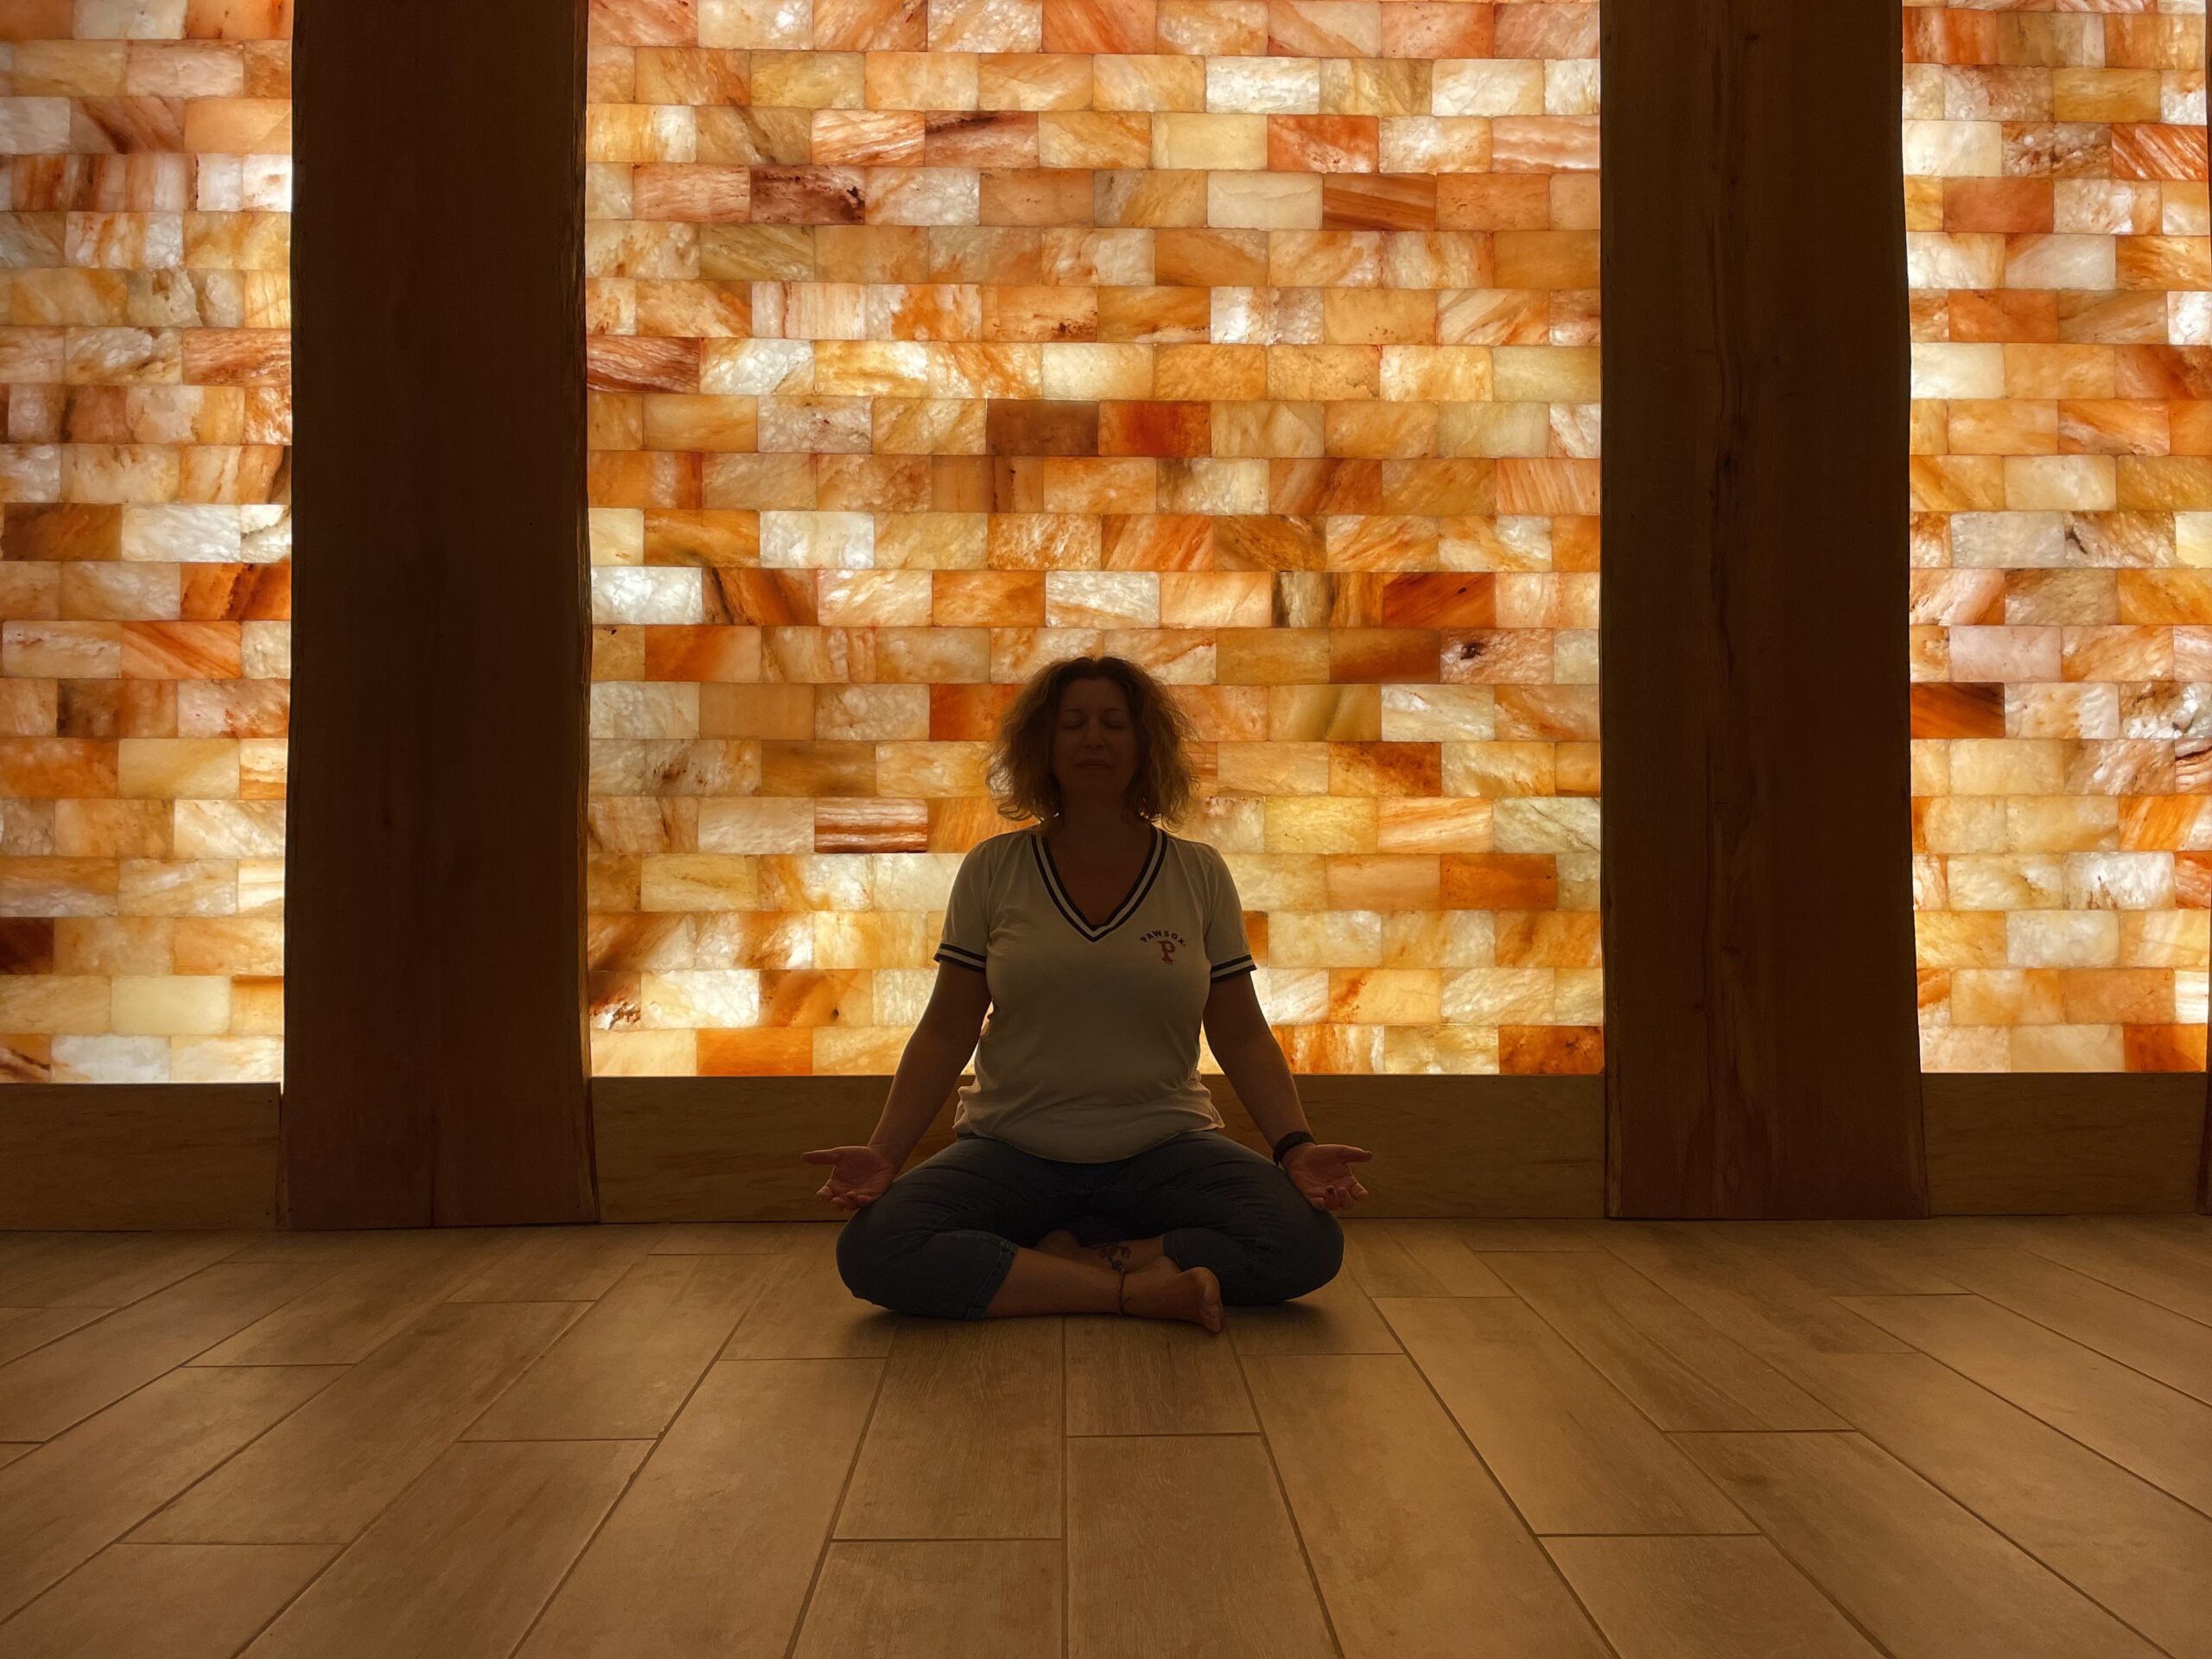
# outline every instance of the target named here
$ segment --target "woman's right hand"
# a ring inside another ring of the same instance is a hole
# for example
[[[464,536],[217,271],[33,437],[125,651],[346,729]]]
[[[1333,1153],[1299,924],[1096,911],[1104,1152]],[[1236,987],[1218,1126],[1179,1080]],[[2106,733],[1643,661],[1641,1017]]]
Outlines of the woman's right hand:
[[[875,1201],[887,1189],[897,1171],[887,1156],[871,1147],[862,1145],[810,1151],[802,1154],[803,1162],[833,1166],[818,1195],[845,1210],[856,1210]]]

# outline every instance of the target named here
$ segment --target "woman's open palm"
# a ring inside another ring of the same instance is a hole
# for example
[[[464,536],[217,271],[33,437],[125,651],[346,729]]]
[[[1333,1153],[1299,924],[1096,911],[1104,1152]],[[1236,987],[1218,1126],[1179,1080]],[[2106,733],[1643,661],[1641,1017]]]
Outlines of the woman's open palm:
[[[1351,1170],[1354,1164],[1370,1160],[1371,1152],[1347,1145],[1306,1143],[1293,1148],[1286,1156],[1283,1166],[1298,1189],[1315,1208],[1328,1211],[1344,1209],[1369,1193]]]
[[[833,1167],[817,1194],[842,1208],[855,1211],[878,1199],[888,1187],[897,1172],[888,1157],[868,1146],[845,1146],[803,1153],[801,1160],[811,1164],[828,1164]]]

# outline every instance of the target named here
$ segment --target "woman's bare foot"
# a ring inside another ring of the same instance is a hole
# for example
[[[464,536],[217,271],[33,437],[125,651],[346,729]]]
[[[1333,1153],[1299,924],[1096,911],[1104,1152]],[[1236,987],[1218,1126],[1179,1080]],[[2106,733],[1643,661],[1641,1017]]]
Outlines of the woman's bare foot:
[[[1071,1232],[1065,1229],[1056,1229],[1038,1240],[1033,1248],[1041,1252],[1070,1259],[1083,1259],[1084,1249]]]
[[[1197,1323],[1217,1335],[1223,1329],[1224,1319],[1218,1281],[1211,1270],[1202,1266],[1182,1270],[1163,1255],[1123,1275],[1122,1311],[1130,1316]]]

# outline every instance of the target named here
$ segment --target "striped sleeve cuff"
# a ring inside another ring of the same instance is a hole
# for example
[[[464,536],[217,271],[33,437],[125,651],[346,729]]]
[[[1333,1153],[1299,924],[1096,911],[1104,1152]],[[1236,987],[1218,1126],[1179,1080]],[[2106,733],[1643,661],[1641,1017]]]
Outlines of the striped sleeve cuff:
[[[1217,982],[1241,973],[1255,971],[1255,960],[1247,953],[1211,968],[1210,982]]]
[[[935,953],[935,960],[980,970],[984,969],[986,959],[982,952],[972,951],[945,942],[940,944]]]

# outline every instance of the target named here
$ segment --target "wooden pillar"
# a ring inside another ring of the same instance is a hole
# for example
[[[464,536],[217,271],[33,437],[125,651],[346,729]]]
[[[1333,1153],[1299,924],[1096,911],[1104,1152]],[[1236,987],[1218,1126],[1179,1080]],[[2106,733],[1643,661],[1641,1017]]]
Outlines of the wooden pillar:
[[[587,1108],[582,917],[586,670],[583,384],[581,303],[583,0],[385,0],[301,7],[296,45],[295,692],[290,778],[283,1160],[289,1222],[308,1227],[572,1221],[595,1215]]]
[[[1901,177],[1899,24],[1893,5],[1806,5],[1800,0],[1610,0],[1603,10],[1605,400],[1603,641],[1610,1209],[1628,1216],[1907,1215],[1924,1212],[1910,869],[1907,628],[1908,332]]]

